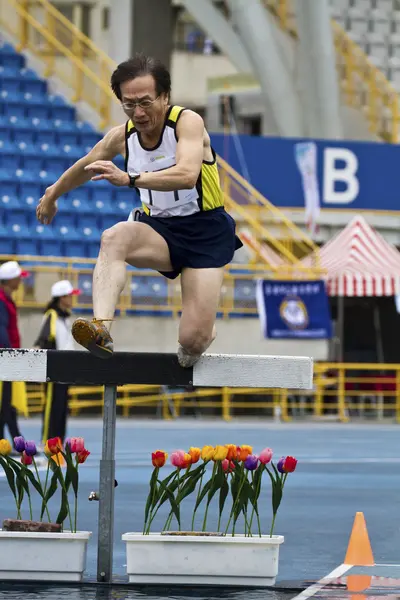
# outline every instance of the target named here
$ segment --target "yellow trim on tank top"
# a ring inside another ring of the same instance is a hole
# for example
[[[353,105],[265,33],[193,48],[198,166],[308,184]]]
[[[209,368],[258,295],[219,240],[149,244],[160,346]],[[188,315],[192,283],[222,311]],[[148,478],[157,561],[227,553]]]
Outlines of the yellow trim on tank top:
[[[217,164],[215,163],[211,165],[204,163],[202,165],[202,175],[201,179],[202,185],[202,207],[203,211],[211,210],[224,205],[222,190],[221,191],[218,169]]]

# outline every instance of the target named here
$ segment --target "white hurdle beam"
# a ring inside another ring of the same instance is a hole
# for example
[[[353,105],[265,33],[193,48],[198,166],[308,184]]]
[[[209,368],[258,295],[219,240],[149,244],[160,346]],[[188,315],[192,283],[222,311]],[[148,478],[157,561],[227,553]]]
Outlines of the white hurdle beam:
[[[267,388],[311,389],[313,377],[313,361],[310,357],[254,355],[204,354],[193,367],[185,369],[179,366],[176,354],[160,353],[136,353],[116,352],[109,360],[101,360],[84,351],[66,351],[19,349],[0,349],[0,381],[55,382],[76,385],[110,385],[139,384],[206,387],[244,387]]]
[[[0,349],[0,381],[51,382],[75,385],[104,385],[104,398],[102,456],[100,463],[97,581],[107,583],[112,582],[113,553],[116,410],[117,385],[138,384],[205,387],[235,387],[311,389],[313,384],[313,360],[308,357],[212,354],[203,355],[193,367],[185,369],[179,366],[176,354],[154,353],[132,353],[116,352],[108,360],[101,360],[84,351],[67,351],[20,349]]]

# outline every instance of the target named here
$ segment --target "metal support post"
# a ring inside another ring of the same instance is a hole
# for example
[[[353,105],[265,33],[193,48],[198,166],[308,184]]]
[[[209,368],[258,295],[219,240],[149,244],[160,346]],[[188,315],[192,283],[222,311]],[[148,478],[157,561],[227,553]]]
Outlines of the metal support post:
[[[111,582],[112,578],[113,559],[114,515],[115,460],[116,409],[117,385],[104,385],[104,392],[103,436],[102,449],[102,457],[100,464],[99,507],[98,540],[97,580],[100,582]]]

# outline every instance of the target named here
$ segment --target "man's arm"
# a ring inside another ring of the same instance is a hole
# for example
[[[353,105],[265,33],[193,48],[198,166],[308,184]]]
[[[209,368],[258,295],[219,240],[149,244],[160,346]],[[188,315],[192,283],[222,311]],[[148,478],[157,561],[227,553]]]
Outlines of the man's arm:
[[[42,223],[50,223],[54,217],[57,211],[57,207],[56,202],[59,197],[88,182],[91,178],[91,174],[84,170],[86,166],[94,161],[101,160],[110,160],[119,154],[124,152],[125,126],[121,125],[112,129],[93,147],[89,153],[77,161],[67,170],[63,174],[54,184],[47,188],[45,193],[40,201],[36,211],[38,220]]]
[[[176,165],[161,171],[142,173],[136,181],[136,188],[149,189],[156,191],[175,191],[194,187],[198,178],[202,166],[203,156],[204,121],[199,115],[191,111],[185,111],[181,116],[177,124],[177,135],[178,139],[176,155]],[[97,161],[85,167],[87,171],[98,174],[92,177],[93,181],[105,179],[118,186],[129,185],[129,175],[117,168],[111,161]]]
[[[90,152],[76,162],[66,171],[60,177],[56,183],[46,189],[46,194],[48,193],[56,199],[72,190],[89,181],[91,178],[90,174],[84,168],[94,161],[101,160],[110,160],[122,152],[124,147],[125,131],[125,126],[121,125],[110,130],[90,151]]]
[[[8,332],[8,327],[9,317],[7,309],[4,302],[0,302],[0,348],[11,348]]]

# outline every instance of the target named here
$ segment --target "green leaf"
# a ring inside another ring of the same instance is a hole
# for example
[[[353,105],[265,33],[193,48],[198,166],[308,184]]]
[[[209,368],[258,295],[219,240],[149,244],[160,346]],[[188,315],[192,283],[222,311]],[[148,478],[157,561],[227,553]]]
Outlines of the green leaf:
[[[53,472],[50,482],[50,484],[47,490],[44,498],[42,504],[41,510],[40,519],[42,519],[48,502],[53,496],[57,490],[59,477],[59,473],[57,472],[61,469],[55,464],[56,469]],[[50,462],[55,462],[51,460]]]
[[[62,498],[60,510],[56,520],[57,525],[58,524],[62,524],[68,515],[68,496],[65,490],[63,488],[62,491]]]
[[[247,507],[248,501],[250,501],[253,507],[256,508],[257,504],[255,491],[253,487],[247,479],[246,479],[243,486],[241,494],[241,497],[243,497]]]
[[[212,483],[212,479],[209,479],[204,486],[199,496],[196,501],[195,508],[194,506],[194,511],[196,511],[198,507],[201,503],[206,495],[209,491],[211,487]]]
[[[256,470],[254,474],[253,482],[253,486],[255,497],[255,498],[256,503],[260,495],[261,490],[262,476],[264,469],[264,465],[260,465]]]
[[[225,478],[224,476],[224,480],[220,489],[219,500],[219,514],[221,517],[224,508],[225,502],[229,492],[229,487],[226,476]]]
[[[156,497],[155,499],[157,488],[157,477],[159,468],[155,467],[153,470],[152,476],[150,482],[150,489],[145,508],[145,522],[146,524],[148,519],[150,508],[155,506],[156,502]]]
[[[208,494],[207,504],[210,504],[211,501],[216,492],[220,489],[223,484],[225,477],[223,472],[221,463],[219,462],[215,473],[211,480],[212,484]]]
[[[273,468],[277,479],[281,478],[280,477],[280,474],[276,467],[275,466],[273,462],[270,463],[272,467]]]
[[[249,494],[253,491],[249,482],[246,478],[243,482],[239,497],[234,510],[234,522],[236,522],[241,512],[246,512],[249,500]]]
[[[177,520],[179,526],[180,528],[180,513],[179,506],[176,502],[175,498],[172,492],[169,488],[164,485],[164,483],[158,480],[158,482],[167,496],[170,502],[172,511],[174,514]]]
[[[40,484],[36,479],[32,471],[28,469],[26,470],[26,474],[33,486],[42,498],[43,498],[43,490]]]
[[[282,499],[282,486],[280,480],[277,484],[273,486],[272,495],[272,503],[273,513],[276,514]]]
[[[196,487],[196,486],[198,482],[201,478],[200,472],[197,476],[189,478],[184,485],[180,490],[178,495],[177,498],[177,502],[179,505],[181,501],[192,493]]]
[[[14,471],[9,465],[6,459],[2,456],[0,456],[0,463],[3,468],[7,478],[8,484],[12,492],[15,499],[16,500],[17,500],[16,489],[14,477]]]

